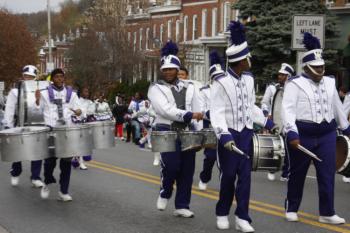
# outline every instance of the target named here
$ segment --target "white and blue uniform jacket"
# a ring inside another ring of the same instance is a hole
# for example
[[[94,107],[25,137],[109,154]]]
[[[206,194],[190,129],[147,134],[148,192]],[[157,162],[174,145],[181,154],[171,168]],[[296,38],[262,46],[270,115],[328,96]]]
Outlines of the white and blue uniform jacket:
[[[305,74],[301,74],[303,75],[294,77],[288,80],[284,89],[284,94],[282,104],[282,119],[285,133],[287,134],[288,141],[294,140],[299,138],[299,133],[297,125],[297,121],[303,124],[313,124],[330,123],[335,120],[336,123],[341,130],[345,131],[344,133],[348,135],[350,131],[349,124],[346,116],[335,85],[335,79],[332,77],[324,76],[322,80],[318,83],[315,82]]]
[[[227,142],[234,139],[228,129],[232,129],[236,131],[241,132],[244,128],[253,129],[253,122],[268,129],[272,129],[273,125],[272,121],[267,119],[260,108],[255,105],[255,99],[254,79],[251,73],[246,72],[241,75],[241,77],[234,73],[232,69],[229,69],[227,75],[216,78],[212,85],[210,103],[210,115],[211,123],[219,140],[223,145]]]

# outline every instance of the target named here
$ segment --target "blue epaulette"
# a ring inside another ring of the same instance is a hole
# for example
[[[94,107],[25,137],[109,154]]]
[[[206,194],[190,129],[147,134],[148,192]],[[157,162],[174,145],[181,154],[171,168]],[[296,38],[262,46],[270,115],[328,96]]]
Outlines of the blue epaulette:
[[[201,87],[200,90],[201,91],[205,89],[206,89],[210,88],[209,83],[208,85]]]
[[[288,81],[294,80],[295,79],[300,78],[300,75],[295,75],[297,76],[292,76],[288,78]]]
[[[254,76],[251,72],[247,71],[244,71],[242,74],[249,76],[253,78],[254,78]]]
[[[222,75],[218,75],[214,77],[213,76],[213,80],[217,81],[227,76],[224,74],[220,74]]]

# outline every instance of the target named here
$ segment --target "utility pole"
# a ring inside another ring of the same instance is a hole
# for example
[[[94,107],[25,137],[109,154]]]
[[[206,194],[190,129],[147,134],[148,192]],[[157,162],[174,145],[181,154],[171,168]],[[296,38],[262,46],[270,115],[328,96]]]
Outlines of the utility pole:
[[[51,35],[51,13],[50,0],[47,0],[47,7],[48,23],[48,44],[49,54],[49,58],[47,66],[47,71],[51,72],[51,71],[54,67],[53,68],[52,56],[52,52]]]

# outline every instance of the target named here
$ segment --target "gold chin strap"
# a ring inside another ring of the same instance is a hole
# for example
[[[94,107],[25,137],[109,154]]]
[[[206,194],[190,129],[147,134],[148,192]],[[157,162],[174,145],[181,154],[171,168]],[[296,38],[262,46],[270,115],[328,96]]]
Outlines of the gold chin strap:
[[[323,67],[323,71],[321,73],[317,73],[308,63],[307,66],[313,74],[319,76],[323,76],[325,72],[325,70]]]
[[[252,65],[251,63],[251,61],[248,55],[247,59],[249,66],[250,69]]]

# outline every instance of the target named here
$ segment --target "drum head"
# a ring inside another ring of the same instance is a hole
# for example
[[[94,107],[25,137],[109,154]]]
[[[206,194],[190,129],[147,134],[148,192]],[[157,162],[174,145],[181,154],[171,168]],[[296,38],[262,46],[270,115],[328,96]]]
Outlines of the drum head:
[[[284,92],[283,89],[277,89],[273,99],[272,112],[272,119],[275,124],[279,127],[279,133],[281,133],[283,129],[283,125],[281,113],[282,113],[281,111],[283,95]]]
[[[48,127],[32,126],[28,126],[26,127],[17,127],[4,130],[0,131],[0,135],[5,135],[9,136],[14,135],[12,136],[19,135],[27,135],[39,133],[44,132],[48,132],[50,129]]]
[[[348,146],[348,139],[343,136],[338,136],[336,140],[336,170],[339,171],[344,165],[347,159],[349,151]]]

